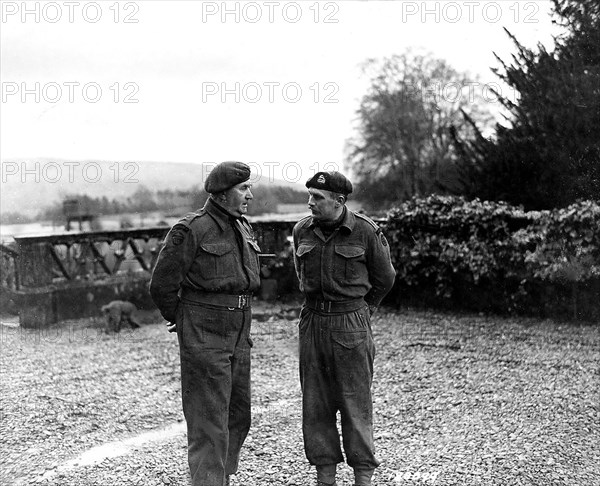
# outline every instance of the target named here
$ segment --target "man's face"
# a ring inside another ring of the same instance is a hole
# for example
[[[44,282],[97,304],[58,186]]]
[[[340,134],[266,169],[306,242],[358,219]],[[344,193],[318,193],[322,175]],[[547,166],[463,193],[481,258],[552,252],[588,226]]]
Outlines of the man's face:
[[[329,221],[333,221],[337,218],[339,205],[337,204],[334,193],[326,190],[322,190],[310,187],[308,190],[309,194],[308,205],[312,213],[313,220],[328,222]]]
[[[225,191],[226,199],[225,203],[223,205],[224,208],[233,215],[238,217],[247,213],[248,209],[248,203],[253,197],[250,189],[251,189],[252,184],[248,182],[243,182]]]

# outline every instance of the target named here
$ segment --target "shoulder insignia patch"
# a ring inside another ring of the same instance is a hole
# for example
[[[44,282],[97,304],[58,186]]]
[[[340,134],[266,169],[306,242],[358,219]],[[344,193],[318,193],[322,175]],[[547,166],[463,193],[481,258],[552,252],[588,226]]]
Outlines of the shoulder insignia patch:
[[[188,225],[183,223],[176,223],[173,227],[174,232],[176,230],[187,232],[190,230],[190,229]]]
[[[183,225],[175,225],[172,232],[171,239],[172,244],[175,246],[182,244],[185,238],[186,234],[189,230],[189,228]]]
[[[174,246],[177,246],[183,243],[187,234],[190,230],[190,225],[195,219],[204,215],[206,211],[200,210],[201,211],[188,213],[173,226],[171,232],[171,241]]]
[[[383,246],[388,246],[388,243],[386,237],[382,234],[384,233],[380,233],[380,239]]]

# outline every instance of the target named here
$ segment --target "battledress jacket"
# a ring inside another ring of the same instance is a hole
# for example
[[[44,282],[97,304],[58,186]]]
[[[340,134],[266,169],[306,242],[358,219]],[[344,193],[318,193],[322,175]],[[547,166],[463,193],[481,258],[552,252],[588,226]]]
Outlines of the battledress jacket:
[[[298,221],[293,230],[293,235],[295,254],[294,258],[297,275],[300,281],[300,290],[309,298],[330,301],[348,301],[363,298],[369,306],[377,306],[394,285],[395,271],[391,262],[389,245],[379,226],[366,216],[347,209],[340,227],[327,239],[310,216]]]
[[[174,323],[181,290],[230,294],[247,294],[256,291],[260,285],[259,268],[259,248],[250,225],[244,217],[236,220],[209,199],[201,210],[187,215],[174,225],[165,238],[165,243],[157,260],[150,283],[150,292],[153,300],[166,320]]]

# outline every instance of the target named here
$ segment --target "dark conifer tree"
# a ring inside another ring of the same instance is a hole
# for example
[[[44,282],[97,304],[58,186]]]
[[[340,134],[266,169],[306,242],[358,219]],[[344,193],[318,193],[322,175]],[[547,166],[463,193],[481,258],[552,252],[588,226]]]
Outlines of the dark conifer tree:
[[[510,114],[507,125],[496,124],[495,136],[486,139],[478,129],[471,139],[462,138],[455,133],[454,139],[461,157],[461,170],[467,196],[491,200],[502,200],[515,204],[521,204],[527,209],[542,209],[565,206],[579,199],[600,200],[600,2],[596,0],[554,0],[554,22],[566,28],[565,34],[555,38],[555,47],[551,52],[539,44],[536,51],[524,47],[507,31],[517,49],[509,65],[497,57],[504,71],[494,70],[520,96],[516,102],[499,95],[500,100]],[[476,123],[465,114],[470,123],[476,128]]]

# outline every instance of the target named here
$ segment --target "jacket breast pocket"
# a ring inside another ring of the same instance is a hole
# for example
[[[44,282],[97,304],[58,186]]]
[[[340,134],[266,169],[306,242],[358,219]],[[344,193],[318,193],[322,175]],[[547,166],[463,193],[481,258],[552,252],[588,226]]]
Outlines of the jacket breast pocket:
[[[301,243],[298,247],[296,255],[300,263],[301,278],[303,281],[318,278],[318,274],[320,263],[316,253],[315,244],[311,244]]]
[[[365,248],[354,245],[336,245],[335,248],[336,261],[334,267],[334,273],[337,278],[346,281],[350,281],[358,279],[365,275],[366,265]]]
[[[200,261],[199,272],[202,278],[206,280],[210,280],[220,278],[227,278],[235,275],[236,265],[235,253],[233,251],[234,248],[232,244],[227,242],[220,242],[218,243],[204,243],[200,245],[201,250],[199,257]]]

